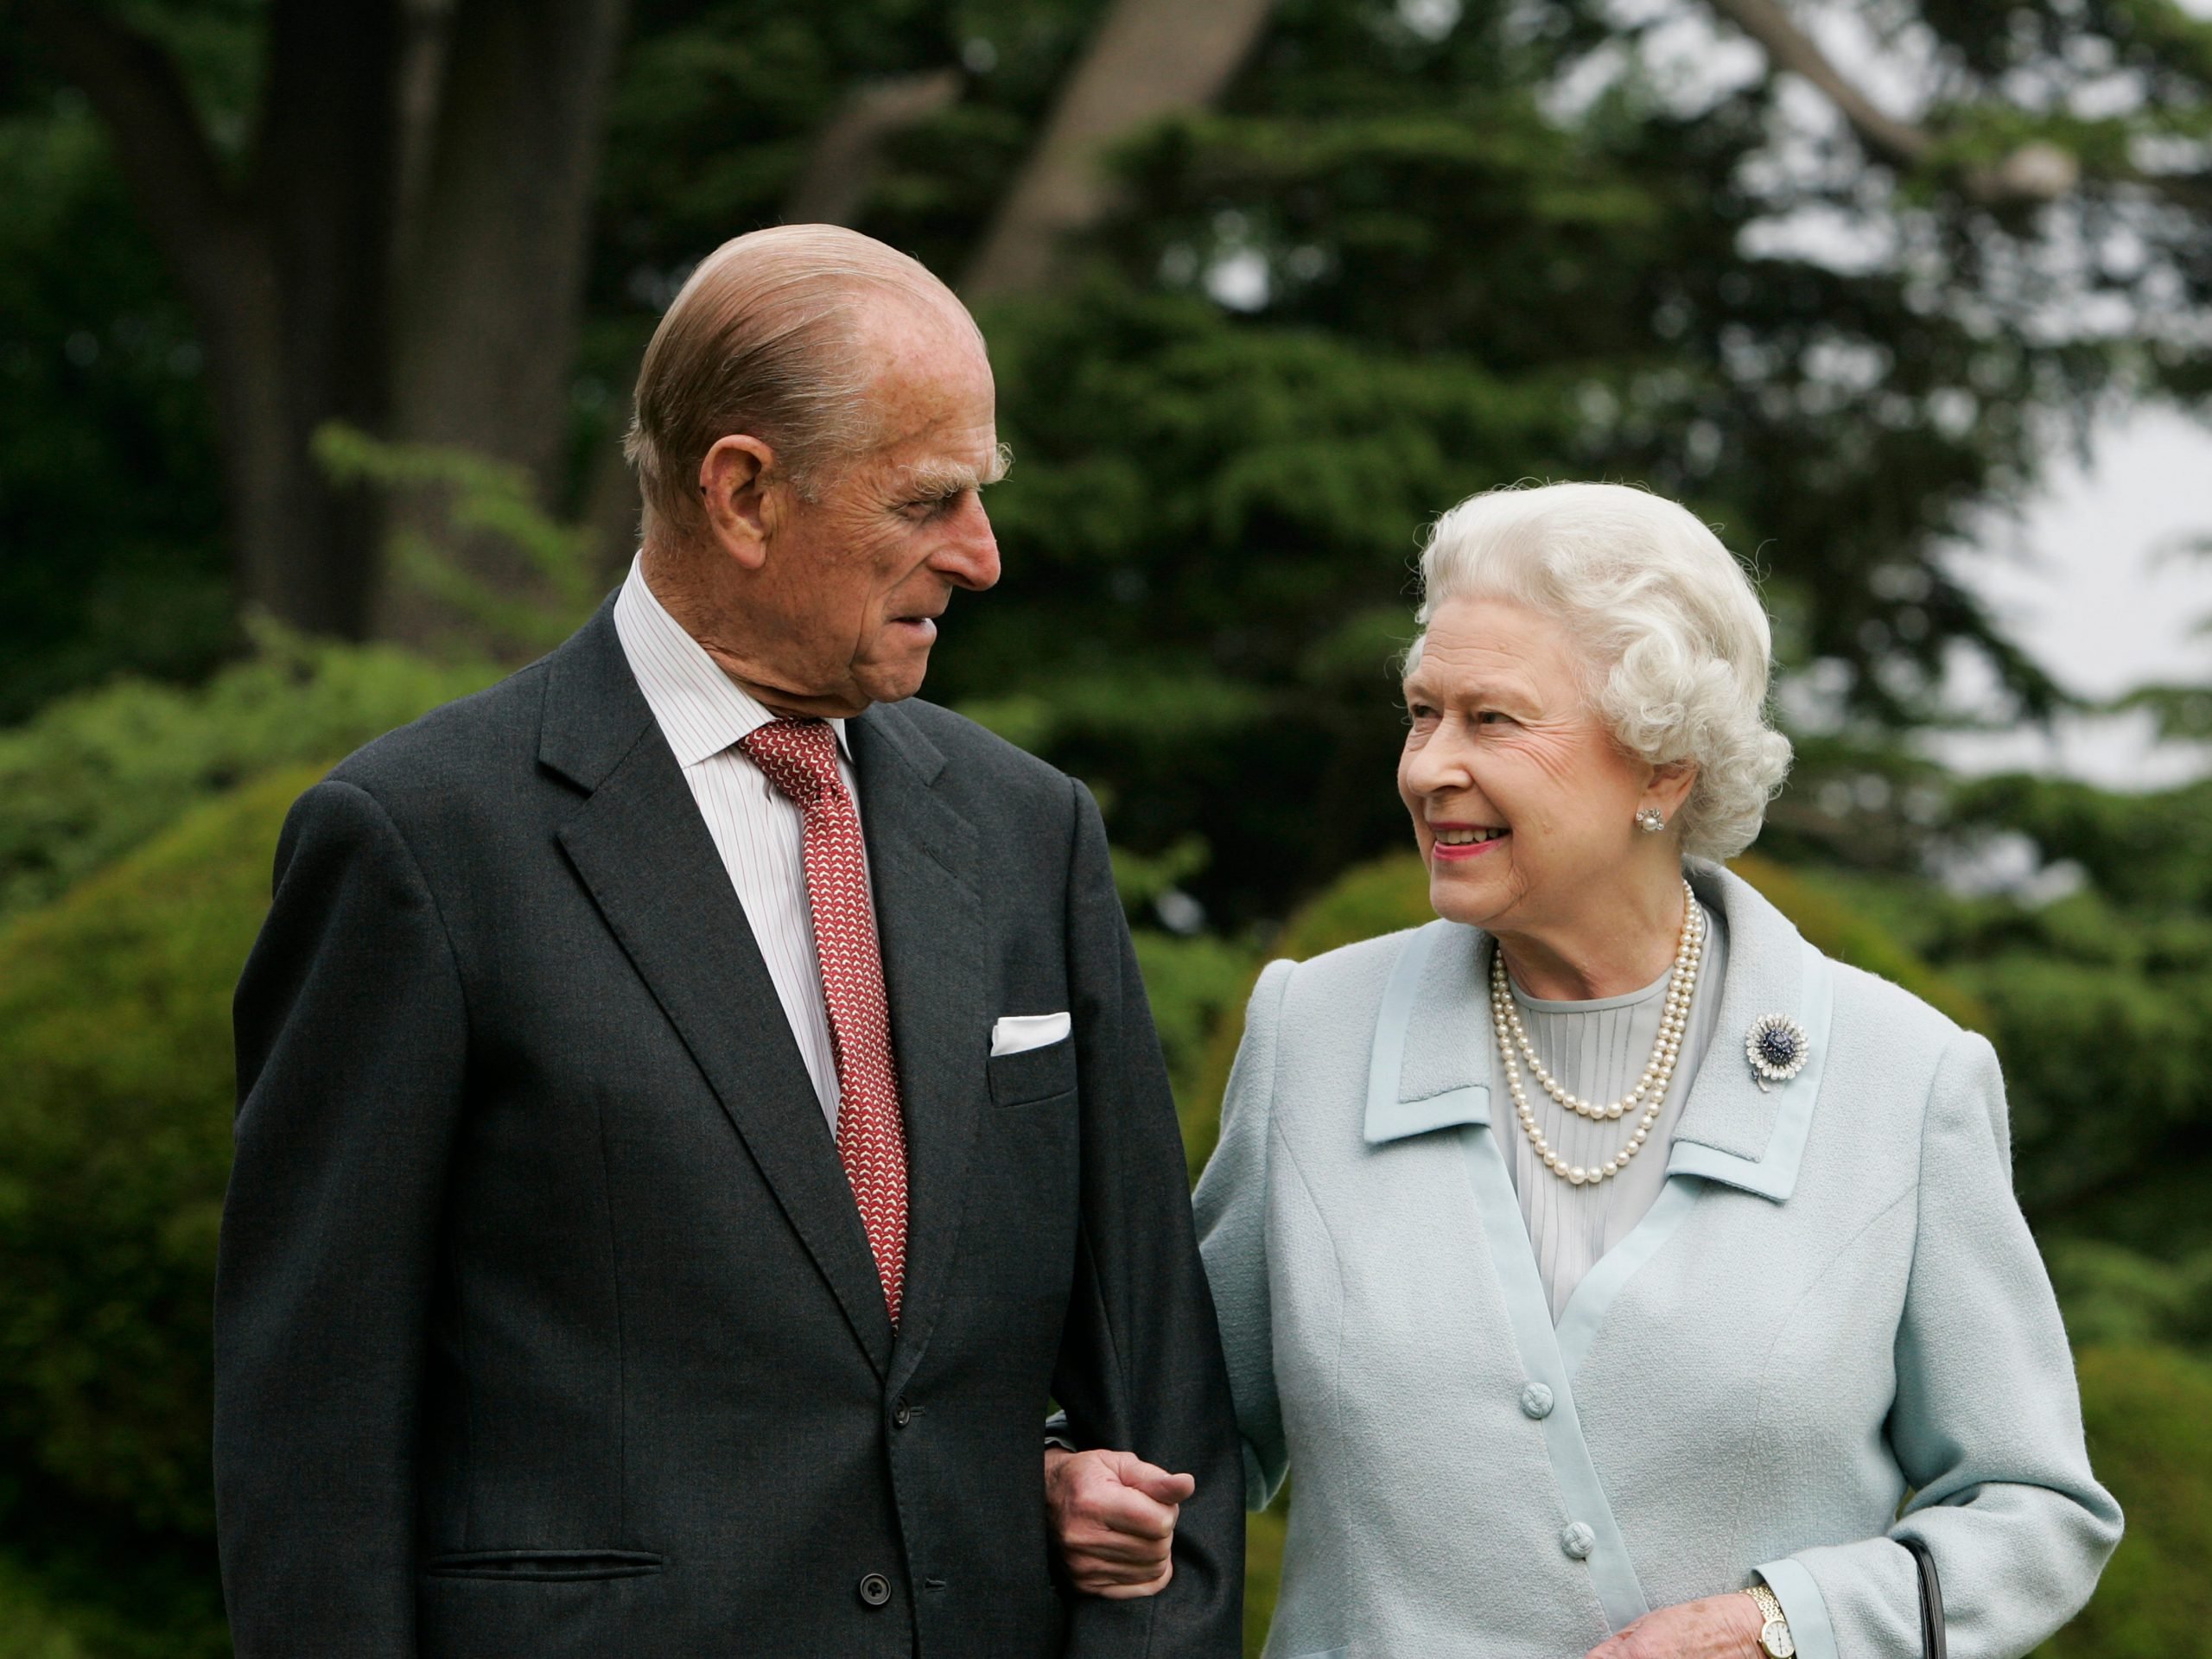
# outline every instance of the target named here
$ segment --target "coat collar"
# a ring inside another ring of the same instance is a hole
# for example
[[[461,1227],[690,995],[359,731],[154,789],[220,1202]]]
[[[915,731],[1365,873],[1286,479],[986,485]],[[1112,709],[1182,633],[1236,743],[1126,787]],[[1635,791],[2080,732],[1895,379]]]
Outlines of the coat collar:
[[[1728,930],[1728,965],[1713,1040],[1690,1087],[1669,1152],[1669,1172],[1697,1175],[1782,1202],[1793,1192],[1829,1037],[1830,987],[1826,961],[1807,945],[1791,924],[1749,884],[1716,866],[1694,861],[1687,871],[1699,898],[1718,912]],[[1484,978],[1488,938],[1479,929],[1440,921],[1412,935],[1385,995],[1371,1065],[1364,1137],[1373,1145],[1457,1124],[1489,1124],[1495,1040]],[[1773,1012],[1796,1017],[1812,1036],[1811,1059],[1798,1077],[1762,1092],[1739,1046],[1755,1020]]]

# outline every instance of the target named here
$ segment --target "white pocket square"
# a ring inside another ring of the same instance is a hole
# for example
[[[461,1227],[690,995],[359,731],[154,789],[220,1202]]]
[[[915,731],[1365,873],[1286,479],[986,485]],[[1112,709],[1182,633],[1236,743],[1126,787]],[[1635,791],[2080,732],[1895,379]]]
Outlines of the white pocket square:
[[[1071,1014],[1065,1011],[1045,1014],[1000,1017],[993,1027],[990,1053],[994,1058],[1041,1047],[1067,1039],[1071,1030]]]

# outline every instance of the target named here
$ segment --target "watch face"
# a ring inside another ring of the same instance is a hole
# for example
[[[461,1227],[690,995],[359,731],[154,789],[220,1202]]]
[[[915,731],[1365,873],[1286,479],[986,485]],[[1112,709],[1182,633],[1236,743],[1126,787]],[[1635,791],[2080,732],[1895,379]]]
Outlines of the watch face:
[[[1777,1618],[1766,1621],[1760,1634],[1761,1644],[1774,1659],[1791,1659],[1796,1651],[1788,1626],[1783,1619]]]

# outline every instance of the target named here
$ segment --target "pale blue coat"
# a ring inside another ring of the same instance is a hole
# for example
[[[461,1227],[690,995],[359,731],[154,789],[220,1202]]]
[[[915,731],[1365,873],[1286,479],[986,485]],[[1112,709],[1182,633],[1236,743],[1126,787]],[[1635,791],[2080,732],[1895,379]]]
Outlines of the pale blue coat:
[[[1670,1177],[1649,1216],[1580,1285],[1555,1330],[1496,1134],[1516,1133],[1510,1103],[1491,1098],[1496,1069],[1478,931],[1444,922],[1265,970],[1254,994],[1216,1151],[1195,1200],[1247,1455],[1249,1501],[1261,1506],[1294,1465],[1297,1484],[1269,1659],[1574,1659],[1646,1610],[1741,1588],[1757,1569],[1777,1592],[1807,1659],[1907,1659],[1920,1649],[1913,1561],[1894,1535],[1924,1538],[1941,1567],[1954,1659],[2022,1656],[2083,1605],[2120,1533],[2120,1511],[2088,1467],[2069,1352],[2045,1273],[2012,1194],[2003,1084],[1992,1047],[1890,983],[1821,957],[1747,884],[1713,868],[1692,867],[1694,884],[1730,929],[1719,1025],[1667,1152]],[[1795,1017],[1812,1036],[1811,1063],[1792,1081],[1760,1091],[1742,1052],[1752,1022],[1770,1012]]]

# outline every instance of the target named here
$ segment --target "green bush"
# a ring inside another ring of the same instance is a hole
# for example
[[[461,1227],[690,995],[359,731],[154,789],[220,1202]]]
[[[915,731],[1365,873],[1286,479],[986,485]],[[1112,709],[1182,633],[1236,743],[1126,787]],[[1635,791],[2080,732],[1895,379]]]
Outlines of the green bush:
[[[1225,1018],[1240,1012],[1255,969],[1255,950],[1249,946],[1205,934],[1182,938],[1156,930],[1139,928],[1133,934],[1136,956],[1179,1104],[1186,1123],[1199,1103],[1212,1035]]]
[[[226,669],[202,688],[188,690],[128,679],[55,702],[24,726],[0,732],[0,919],[51,900],[78,881],[175,823],[188,808],[277,766],[336,758],[436,705],[487,684],[499,671],[482,664],[442,666],[397,648],[313,640],[264,627],[257,656]]]
[[[0,1659],[87,1659],[86,1649],[53,1606],[33,1576],[16,1565],[0,1559]]]
[[[91,1606],[91,1620],[72,1622],[90,1656],[220,1652],[219,1609],[210,1572],[211,1283],[231,1143],[233,1065],[229,1017],[230,992],[266,908],[274,845],[286,807],[320,772],[313,766],[287,770],[193,811],[169,830],[57,901],[0,927],[0,1465],[20,1495],[6,1518],[8,1534],[34,1550],[55,1607]]]
[[[2155,1348],[2092,1348],[2079,1358],[2085,1420],[2094,1467],[2126,1512],[2126,1535],[2090,1605],[2073,1624],[2038,1650],[2043,1659],[2176,1659],[2212,1652],[2212,1365],[2176,1351]]]
[[[234,1074],[228,1010],[231,989],[265,910],[275,841],[286,806],[318,774],[293,769],[200,810],[133,856],[0,932],[0,1398],[11,1456],[67,1493],[149,1529],[206,1535],[213,1526],[208,1478],[210,1285],[229,1156]]]

